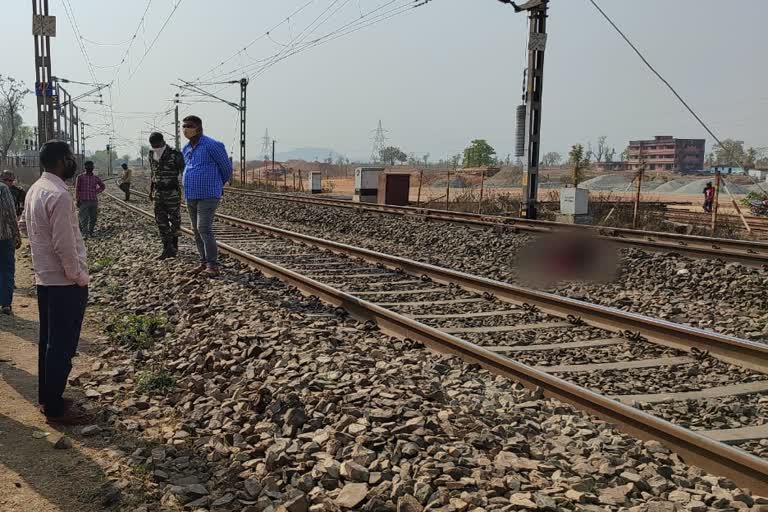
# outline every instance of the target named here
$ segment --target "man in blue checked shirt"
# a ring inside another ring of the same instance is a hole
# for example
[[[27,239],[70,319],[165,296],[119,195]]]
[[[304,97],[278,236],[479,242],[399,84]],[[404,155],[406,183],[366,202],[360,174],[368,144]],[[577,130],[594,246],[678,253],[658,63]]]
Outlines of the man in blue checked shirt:
[[[183,183],[187,207],[193,229],[201,263],[193,272],[197,274],[204,272],[209,276],[215,276],[219,274],[218,253],[213,228],[214,216],[223,192],[223,185],[230,180],[233,172],[232,166],[223,144],[203,134],[202,120],[198,116],[191,115],[183,119],[183,134],[190,141],[183,147],[183,154],[186,167],[183,174]]]

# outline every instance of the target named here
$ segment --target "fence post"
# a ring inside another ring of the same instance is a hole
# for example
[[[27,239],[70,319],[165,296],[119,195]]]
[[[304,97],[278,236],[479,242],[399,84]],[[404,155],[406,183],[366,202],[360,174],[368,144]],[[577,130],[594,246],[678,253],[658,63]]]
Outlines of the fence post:
[[[423,169],[421,169],[419,175],[419,180],[417,196],[417,207],[421,206],[420,200],[421,196],[422,185],[423,177]]]
[[[477,213],[480,214],[482,213],[482,206],[484,191],[484,189],[485,169],[484,168],[481,172],[480,193],[478,204],[478,209]]]
[[[719,194],[721,178],[721,174],[719,170],[716,172],[715,187],[715,191],[712,208],[711,227],[711,236],[714,236],[716,228],[719,203]]]
[[[447,172],[446,194],[446,204],[445,208],[447,211],[450,210],[449,202],[450,200],[450,185],[451,173],[449,168]]]

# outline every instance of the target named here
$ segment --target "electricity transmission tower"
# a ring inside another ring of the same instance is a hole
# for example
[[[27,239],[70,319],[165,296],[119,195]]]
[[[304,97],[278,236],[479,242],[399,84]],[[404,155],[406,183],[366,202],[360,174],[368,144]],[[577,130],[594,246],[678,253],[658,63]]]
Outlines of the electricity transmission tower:
[[[385,146],[387,139],[386,134],[388,131],[383,129],[381,120],[380,119],[377,128],[371,132],[374,133],[373,140],[373,144],[371,158],[371,162],[378,162],[380,158],[380,154],[382,150],[387,146]]]
[[[271,141],[268,130],[266,128],[264,137],[262,137],[262,147],[261,152],[264,156],[264,167],[266,164],[271,145]]]

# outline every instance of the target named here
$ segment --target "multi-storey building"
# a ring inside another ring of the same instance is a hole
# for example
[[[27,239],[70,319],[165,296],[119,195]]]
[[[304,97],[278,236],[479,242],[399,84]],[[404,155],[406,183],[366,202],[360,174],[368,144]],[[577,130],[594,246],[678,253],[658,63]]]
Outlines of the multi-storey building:
[[[644,161],[646,170],[690,171],[703,170],[705,157],[705,139],[677,139],[670,136],[657,136],[651,140],[644,140],[630,141],[628,151],[628,170],[637,170]]]

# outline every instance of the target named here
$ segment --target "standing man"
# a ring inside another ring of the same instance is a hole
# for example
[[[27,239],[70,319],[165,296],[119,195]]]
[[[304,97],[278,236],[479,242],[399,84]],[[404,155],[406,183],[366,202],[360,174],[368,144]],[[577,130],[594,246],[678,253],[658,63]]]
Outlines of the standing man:
[[[157,259],[163,259],[175,257],[178,251],[178,240],[181,222],[180,215],[181,190],[180,183],[180,177],[185,167],[184,158],[181,152],[166,145],[162,134],[154,131],[149,138],[149,142],[152,148],[149,158],[151,172],[150,193],[150,200],[154,200],[154,214],[163,245],[163,252]]]
[[[12,312],[12,302],[15,283],[15,251],[21,247],[21,240],[12,190],[4,183],[0,183],[0,312],[9,316]]]
[[[77,206],[79,210],[80,228],[81,233],[86,237],[93,236],[98,214],[98,195],[102,193],[105,189],[105,185],[99,177],[94,174],[94,163],[91,161],[86,161],[84,165],[86,173],[78,176],[76,180],[76,193],[75,197]]]
[[[15,203],[16,216],[20,218],[23,211],[26,193],[22,188],[15,185],[15,175],[12,171],[4,170],[0,175],[0,179],[10,190]]]
[[[121,166],[122,170],[119,182],[119,187],[124,193],[126,202],[130,201],[130,192],[132,176],[132,171],[125,162]]]
[[[708,182],[705,187],[703,191],[704,197],[704,203],[703,208],[705,212],[710,213],[712,212],[713,202],[714,204],[715,189],[712,184],[712,182]]]
[[[77,163],[67,143],[59,140],[52,140],[44,144],[40,152],[40,162],[46,172],[29,188],[21,227],[28,234],[37,288],[40,327],[38,376],[39,382],[39,404],[49,423],[78,424],[89,419],[73,409],[63,395],[72,366],[72,358],[76,351],[88,297],[89,276],[87,271],[86,250],[78,227],[74,204],[65,181],[75,176]]]
[[[215,276],[219,273],[218,253],[213,228],[214,215],[223,194],[223,185],[230,180],[233,170],[230,160],[222,143],[203,135],[202,120],[196,116],[187,116],[183,121],[184,136],[190,141],[183,147],[183,154],[186,166],[183,176],[184,191],[190,218],[201,263],[194,271],[195,275],[205,271],[208,276]]]

